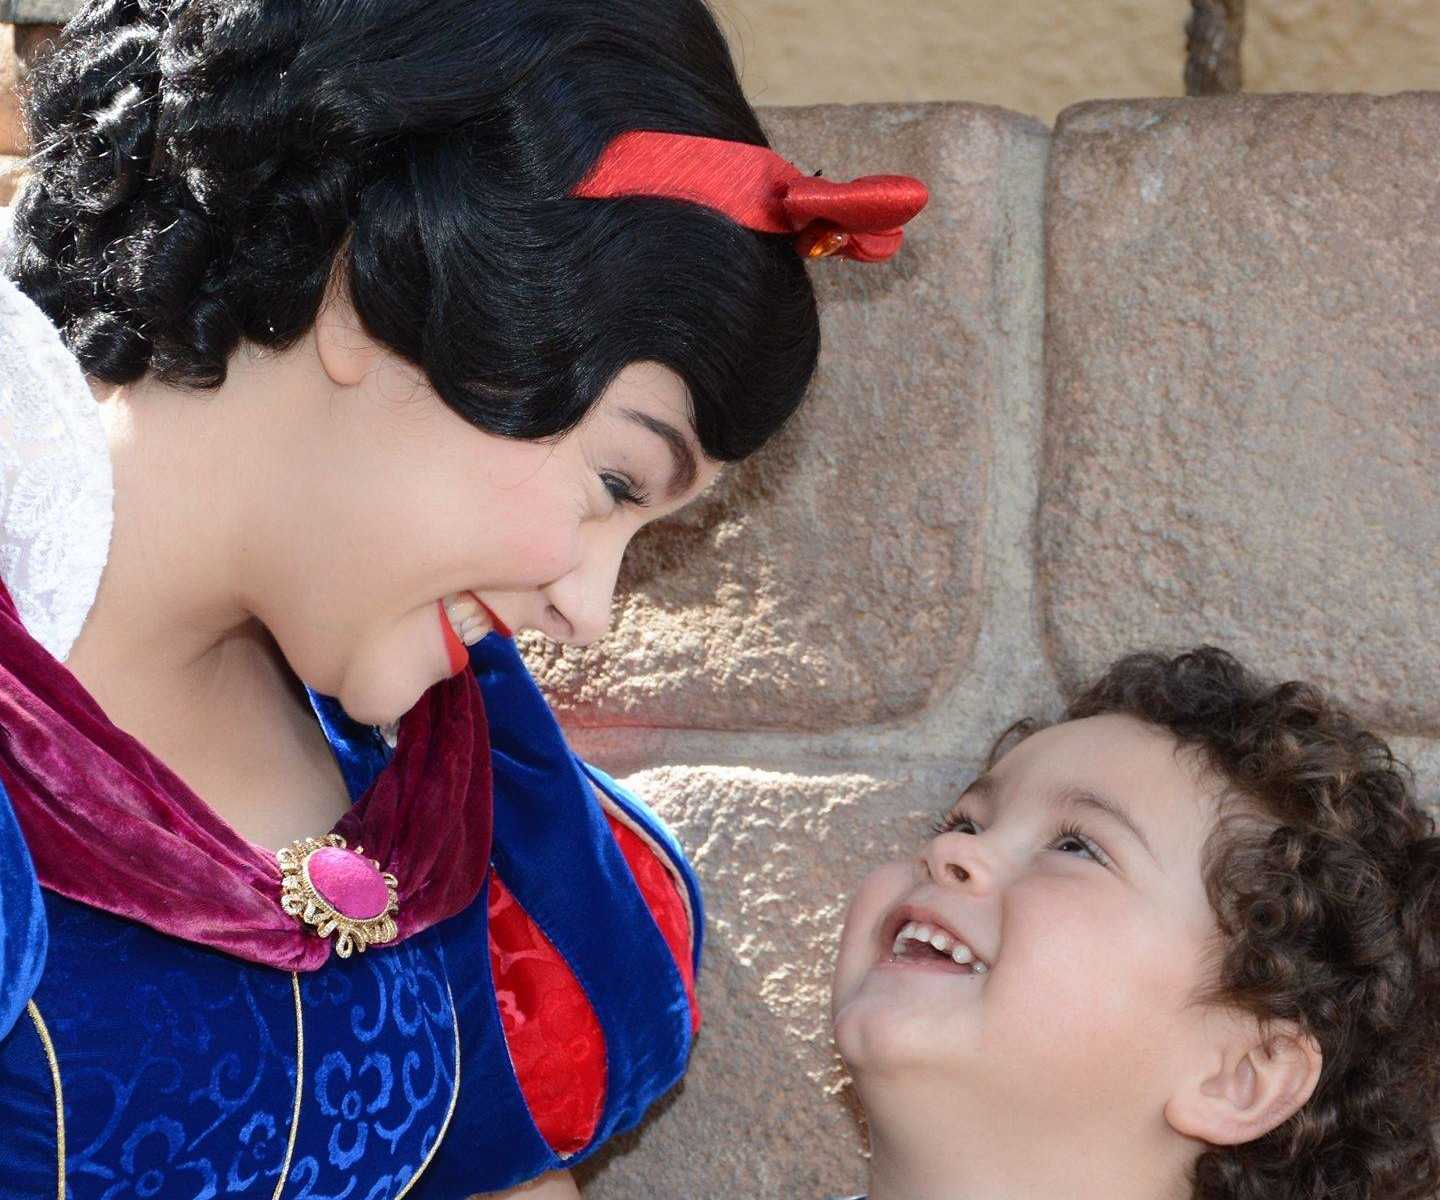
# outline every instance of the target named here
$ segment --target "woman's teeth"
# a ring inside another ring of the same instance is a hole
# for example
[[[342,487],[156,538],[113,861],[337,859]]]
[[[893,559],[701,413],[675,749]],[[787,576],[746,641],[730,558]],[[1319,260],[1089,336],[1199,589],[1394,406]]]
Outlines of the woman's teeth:
[[[471,593],[465,592],[444,597],[443,604],[448,618],[456,634],[467,647],[477,643],[492,630],[492,625],[486,612]]]
[[[972,974],[986,974],[989,968],[966,944],[953,937],[945,931],[925,923],[911,921],[904,925],[897,934],[892,949],[892,957],[898,957],[915,945],[927,946],[938,954],[947,956],[959,965],[970,965]]]

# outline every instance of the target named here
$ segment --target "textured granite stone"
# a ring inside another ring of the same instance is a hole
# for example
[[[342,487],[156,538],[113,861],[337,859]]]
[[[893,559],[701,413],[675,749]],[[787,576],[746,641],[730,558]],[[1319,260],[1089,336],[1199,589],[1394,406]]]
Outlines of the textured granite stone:
[[[636,1197],[803,1198],[852,1193],[863,1188],[862,1138],[831,1038],[828,987],[847,898],[871,867],[921,845],[928,823],[971,777],[964,769],[875,774],[862,769],[797,774],[714,766],[657,768],[627,779],[675,828],[704,882],[709,916],[701,989],[704,1023],[684,1088],[634,1136],[605,1151],[598,1167],[587,1169],[586,1200],[632,1200]]]
[[[25,151],[26,141],[20,109],[18,90],[24,79],[27,68],[48,47],[59,32],[59,26],[50,24],[10,26],[0,23],[0,158],[22,155]],[[0,204],[6,203],[13,188],[0,179]]]
[[[22,152],[25,140],[20,116],[17,89],[21,68],[16,46],[16,36],[13,28],[0,25],[0,155],[13,156]]]
[[[1431,810],[1440,821],[1440,739],[1393,739],[1392,747],[1400,758],[1411,767],[1415,775],[1416,793],[1421,803]]]
[[[83,0],[0,0],[0,22],[15,22],[25,24],[63,24],[76,14],[82,6]]]
[[[883,265],[822,261],[812,269],[823,310],[824,360],[812,397],[790,428],[688,511],[637,538],[623,572],[612,635],[587,652],[536,652],[532,659],[558,708],[574,723],[736,728],[820,729],[891,719],[921,709],[967,659],[978,629],[982,528],[993,394],[1004,387],[997,366],[1006,332],[1003,316],[1017,286],[997,266],[1010,230],[1004,182],[1014,160],[1024,156],[1032,172],[1043,149],[1043,130],[1013,113],[959,106],[780,109],[767,114],[777,146],[806,170],[822,169],[833,179],[886,171],[911,172],[929,183],[934,199],[912,225],[900,255]]]
[[[1039,559],[1048,638],[1061,680],[1071,687],[1114,656],[1135,646],[1216,641],[1270,672],[1306,677],[1330,686],[1391,732],[1440,731],[1440,177],[1433,148],[1440,143],[1440,94],[1393,97],[1255,97],[1197,102],[1149,101],[1084,105],[1062,115],[1050,161],[1048,273],[1048,404]]]

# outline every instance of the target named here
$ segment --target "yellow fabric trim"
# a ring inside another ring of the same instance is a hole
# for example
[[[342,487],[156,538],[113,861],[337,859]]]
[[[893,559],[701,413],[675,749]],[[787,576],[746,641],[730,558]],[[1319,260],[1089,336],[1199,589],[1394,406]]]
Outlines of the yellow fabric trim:
[[[279,1200],[288,1179],[298,1132],[298,1125],[303,1093],[304,1065],[303,1011],[298,973],[292,972],[292,989],[294,1001],[296,1029],[296,1081],[294,1101],[288,1141],[279,1179],[271,1200]]]
[[[65,1127],[63,1093],[58,1060],[50,1034],[37,1005],[32,1000],[27,1003],[27,1011],[39,1037],[51,1074],[56,1120],[57,1174],[57,1200],[66,1200],[67,1191],[66,1172],[66,1132]]]
[[[401,1191],[396,1194],[395,1200],[400,1200],[409,1193],[428,1167],[443,1142],[456,1109],[460,1090],[460,1035],[458,1015],[455,1009],[452,990],[447,980],[447,993],[452,1013],[452,1021],[455,1030],[454,1069],[454,1081],[450,1105],[435,1142],[414,1175]]]

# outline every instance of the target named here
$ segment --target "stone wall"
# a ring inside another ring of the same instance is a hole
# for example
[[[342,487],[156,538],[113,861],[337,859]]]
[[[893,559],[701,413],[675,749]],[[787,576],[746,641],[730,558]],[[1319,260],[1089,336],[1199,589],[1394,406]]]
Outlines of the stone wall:
[[[997,104],[1052,120],[1061,109],[1088,98],[1181,95],[1186,23],[1192,0],[1073,0],[1003,4],[985,0],[787,0],[712,0],[729,32],[748,92],[760,103],[775,105],[845,102],[905,102],[960,99]],[[1249,92],[1386,92],[1440,87],[1440,6],[1432,0],[1248,0],[1242,54],[1245,88]]]
[[[916,846],[929,819],[967,780],[993,735],[1019,714],[1054,712],[1068,692],[1111,657],[1133,647],[1219,642],[1267,672],[1320,679],[1364,713],[1416,764],[1426,800],[1440,799],[1440,405],[1440,94],[1102,102],[1065,111],[1054,130],[1005,110],[962,104],[774,109],[765,115],[779,147],[803,167],[835,177],[898,169],[926,178],[934,199],[889,265],[817,264],[827,350],[812,400],[786,433],[678,518],[642,534],[626,564],[613,635],[587,651],[529,650],[579,747],[647,796],[685,841],[707,886],[706,1029],[687,1081],[644,1129],[583,1170],[591,1199],[816,1197],[863,1184],[862,1143],[827,1032],[827,979],[845,899],[871,863]]]
[[[4,24],[9,15],[4,7],[9,0],[0,0],[0,206],[9,203],[17,186],[21,157],[25,152],[25,137],[18,104],[17,89],[23,82],[27,67],[57,33],[60,26],[52,24]],[[70,0],[58,0],[60,4]]]
[[[1005,110],[951,104],[770,110],[766,117],[779,146],[805,168],[832,176],[905,169],[929,180],[935,198],[890,266],[817,265],[827,345],[815,396],[788,432],[681,518],[640,536],[625,569],[614,634],[586,652],[534,652],[534,661],[583,749],[627,778],[677,827],[706,883],[710,914],[703,998],[708,1023],[684,1088],[644,1130],[587,1172],[589,1197],[817,1197],[863,1185],[862,1141],[828,1040],[827,979],[845,899],[870,864],[916,845],[933,814],[965,783],[993,735],[1020,714],[1050,712],[1088,675],[1128,648],[1218,642],[1265,672],[1320,680],[1376,723],[1417,766],[1422,796],[1440,801],[1440,189],[1430,147],[1440,143],[1440,94],[1098,102],[1064,112],[1053,132]]]

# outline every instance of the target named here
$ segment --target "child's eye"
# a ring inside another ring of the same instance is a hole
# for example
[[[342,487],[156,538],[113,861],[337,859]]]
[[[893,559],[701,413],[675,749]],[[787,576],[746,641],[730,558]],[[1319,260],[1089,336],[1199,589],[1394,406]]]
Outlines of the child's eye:
[[[935,819],[931,826],[933,833],[937,835],[952,832],[975,834],[979,832],[979,827],[969,815],[962,810],[953,810]]]
[[[617,473],[606,472],[601,474],[601,479],[610,495],[619,503],[642,507],[649,503],[648,496],[638,490],[631,480]]]
[[[1058,833],[1052,845],[1056,850],[1069,845],[1072,849],[1066,852],[1087,854],[1101,866],[1108,866],[1111,861],[1103,849],[1076,827],[1072,826],[1064,826]]]

